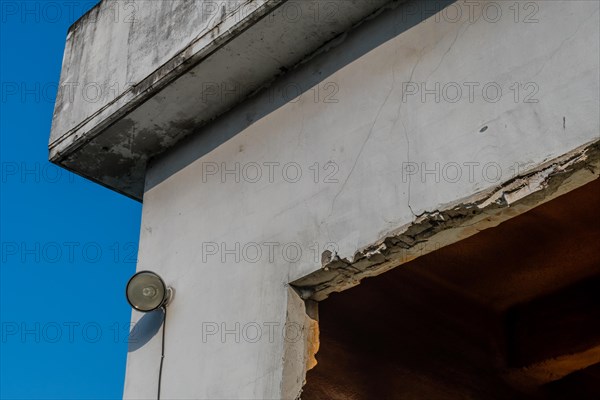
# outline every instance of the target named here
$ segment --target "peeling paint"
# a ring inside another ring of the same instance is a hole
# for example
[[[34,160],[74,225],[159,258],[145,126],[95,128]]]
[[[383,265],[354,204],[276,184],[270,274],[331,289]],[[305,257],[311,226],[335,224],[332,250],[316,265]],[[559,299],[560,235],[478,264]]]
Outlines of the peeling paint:
[[[304,302],[294,289],[289,288],[288,293],[288,300],[286,324],[295,332],[293,339],[287,338],[284,342],[283,370],[282,389],[283,398],[293,400],[300,398],[302,388],[306,382],[306,372],[318,365],[315,356],[319,348],[319,326],[315,316],[317,304],[314,302]],[[294,331],[299,328],[299,332]]]
[[[319,301],[326,299],[331,293],[345,290],[359,284],[362,279],[375,276],[438,248],[455,242],[483,230],[497,225],[503,221],[545,202],[578,186],[598,178],[600,167],[600,141],[597,141],[547,163],[492,190],[477,194],[456,204],[452,204],[443,209],[424,213],[416,217],[411,224],[388,236],[379,242],[359,251],[350,258],[326,251],[322,253],[322,268],[315,272],[294,282],[293,285],[299,289],[303,298]],[[437,244],[428,249],[424,246],[422,251],[413,251],[421,245],[433,242]]]

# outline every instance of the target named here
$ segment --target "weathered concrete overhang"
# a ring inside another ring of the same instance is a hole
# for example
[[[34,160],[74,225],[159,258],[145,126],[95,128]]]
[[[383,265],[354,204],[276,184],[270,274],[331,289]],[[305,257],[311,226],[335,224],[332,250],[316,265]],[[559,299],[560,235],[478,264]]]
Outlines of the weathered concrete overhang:
[[[330,41],[385,7],[392,7],[403,1],[377,0],[330,0],[326,2],[301,0],[143,1],[115,1],[103,0],[73,25],[68,33],[49,146],[51,161],[81,175],[137,200],[142,199],[146,164],[149,159],[161,153],[258,90],[263,89],[276,77],[309,57]],[[297,85],[273,94],[275,101],[289,101],[308,89]],[[420,11],[433,14],[450,1],[434,1]]]

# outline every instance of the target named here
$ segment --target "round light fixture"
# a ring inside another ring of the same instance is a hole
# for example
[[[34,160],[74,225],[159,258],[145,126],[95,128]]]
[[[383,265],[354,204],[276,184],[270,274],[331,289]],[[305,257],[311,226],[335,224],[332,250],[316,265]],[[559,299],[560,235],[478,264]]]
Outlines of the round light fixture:
[[[159,275],[150,271],[140,271],[132,276],[126,286],[126,294],[127,300],[132,307],[138,311],[143,312],[149,312],[165,306],[169,303],[173,294],[173,289],[167,286]]]

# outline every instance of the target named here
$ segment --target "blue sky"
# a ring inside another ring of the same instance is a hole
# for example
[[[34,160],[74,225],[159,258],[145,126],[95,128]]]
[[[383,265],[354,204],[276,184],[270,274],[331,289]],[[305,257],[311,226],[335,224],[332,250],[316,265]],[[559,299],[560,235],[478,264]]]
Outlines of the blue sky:
[[[0,360],[0,393],[2,399],[112,399],[121,397],[124,379],[130,311],[124,295],[125,283],[134,272],[141,212],[140,204],[56,167],[48,162],[47,146],[67,29],[77,18],[94,5],[93,1],[2,1],[0,5],[1,15],[0,45],[2,94],[0,115],[1,195],[1,221],[0,318],[2,325]]]

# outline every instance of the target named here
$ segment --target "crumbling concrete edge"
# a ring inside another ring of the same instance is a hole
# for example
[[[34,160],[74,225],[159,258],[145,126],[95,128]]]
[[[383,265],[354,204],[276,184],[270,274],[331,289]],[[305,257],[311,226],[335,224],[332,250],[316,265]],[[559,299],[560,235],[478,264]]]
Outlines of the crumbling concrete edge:
[[[243,6],[249,3],[247,1],[228,13],[223,14],[219,20],[205,30],[190,43],[144,78],[132,85],[98,110],[53,140],[48,141],[49,160],[54,163],[59,164],[74,152],[86,145],[111,125],[135,109],[181,76],[186,72],[234,39],[255,23],[271,13],[288,0],[267,0],[248,15],[243,15]],[[72,30],[76,30],[85,19],[87,14],[100,7],[99,3],[70,27],[68,40]],[[91,128],[86,127],[96,124]]]
[[[326,299],[331,293],[344,291],[359,284],[362,279],[378,275],[423,255],[471,236],[483,230],[496,226],[505,221],[590,182],[600,176],[600,139],[580,147],[560,157],[553,159],[494,188],[476,194],[470,197],[429,212],[419,215],[409,224],[399,228],[372,245],[357,251],[351,259],[342,257],[327,250],[322,255],[322,264],[320,269],[292,283],[304,299],[319,301]]]
[[[294,400],[299,399],[306,381],[306,373],[317,364],[315,356],[319,348],[319,330],[317,310],[317,303],[310,300],[304,301],[293,288],[288,287],[286,322],[286,327],[284,335],[283,364],[283,369],[281,387],[281,399]]]

